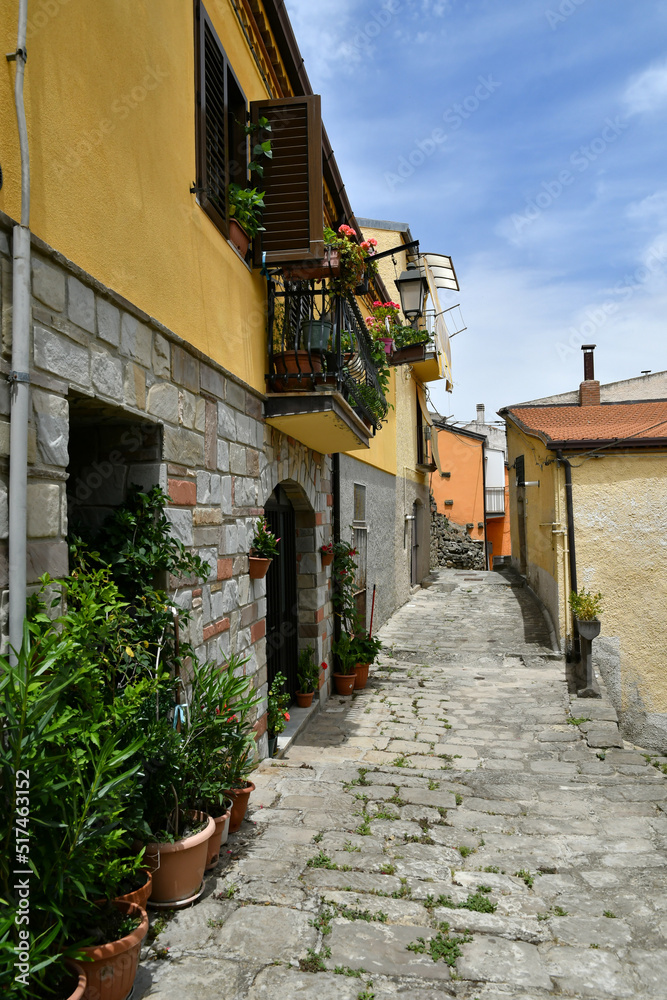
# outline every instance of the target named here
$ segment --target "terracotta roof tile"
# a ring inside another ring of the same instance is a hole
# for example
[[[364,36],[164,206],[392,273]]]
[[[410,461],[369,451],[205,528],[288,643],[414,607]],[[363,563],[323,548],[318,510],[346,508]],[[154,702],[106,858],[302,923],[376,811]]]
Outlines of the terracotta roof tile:
[[[591,406],[565,405],[509,407],[506,411],[527,430],[537,434],[546,442],[561,441],[594,441],[607,442],[627,438],[629,444],[658,438],[667,440],[667,400],[661,401],[595,405]]]

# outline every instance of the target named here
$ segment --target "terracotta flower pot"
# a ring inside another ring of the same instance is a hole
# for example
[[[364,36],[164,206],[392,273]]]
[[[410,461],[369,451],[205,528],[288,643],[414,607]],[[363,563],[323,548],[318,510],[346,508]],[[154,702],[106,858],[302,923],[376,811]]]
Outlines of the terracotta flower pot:
[[[370,664],[357,663],[355,666],[355,680],[354,689],[362,689],[366,687],[368,680],[369,668]]]
[[[355,686],[356,676],[355,672],[348,674],[333,674],[335,688],[337,695],[351,695]]]
[[[222,844],[227,842],[229,827],[231,816],[232,801],[228,798],[225,803],[227,808],[222,814],[213,817],[215,825],[215,831],[208,841],[208,847],[206,865],[206,871],[210,870],[215,867],[219,860],[220,851]]]
[[[296,692],[297,706],[303,708],[307,708],[311,707],[314,695],[314,692],[303,693],[301,692]]]
[[[152,890],[152,875],[150,871],[145,870],[146,882],[139,888],[135,890],[116,897],[115,901],[132,903],[144,909],[151,894]]]
[[[197,823],[206,820],[204,828],[195,834],[172,843],[150,843],[146,845],[145,857],[152,869],[153,881],[151,904],[182,903],[193,901],[201,887],[207,858],[208,842],[215,830],[215,823],[213,818],[204,813],[192,811],[188,813],[188,820]]]
[[[231,217],[229,227],[229,239],[238,250],[242,257],[246,256],[251,240],[251,238],[237,221],[234,217]]]
[[[225,794],[229,796],[232,800],[232,806],[229,833],[235,833],[239,829],[247,811],[250,794],[255,790],[255,786],[251,781],[247,781],[245,787],[226,790]]]
[[[300,350],[286,350],[282,353],[274,354],[273,359],[275,375],[271,380],[272,389],[276,392],[287,392],[312,391],[314,387],[313,375],[322,373],[322,359],[319,351]]]
[[[310,280],[315,279],[325,279],[340,275],[340,255],[338,250],[326,249],[324,258],[316,260],[283,265],[283,275],[288,279]]]
[[[329,566],[333,561],[333,557],[334,559],[333,553],[329,553],[321,552],[321,558],[322,566],[325,567]]]
[[[66,965],[76,978],[76,984],[73,991],[68,995],[67,1000],[82,1000],[87,986],[87,977],[86,973],[80,964],[68,959]]]
[[[85,971],[87,984],[82,996],[82,1000],[126,1000],[132,989],[138,965],[141,946],[148,932],[148,917],[145,910],[135,904],[125,902],[113,901],[116,907],[129,916],[141,918],[139,925],[129,934],[119,940],[100,945],[83,947],[81,951],[89,960],[85,962]]]
[[[261,579],[265,577],[273,559],[253,556],[249,556],[249,574],[251,579]]]

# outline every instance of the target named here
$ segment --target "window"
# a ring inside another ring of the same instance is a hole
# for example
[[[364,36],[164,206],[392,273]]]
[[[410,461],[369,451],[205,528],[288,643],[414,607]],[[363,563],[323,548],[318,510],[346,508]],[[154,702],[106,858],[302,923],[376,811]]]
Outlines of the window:
[[[417,465],[421,465],[425,464],[425,442],[423,416],[418,391],[417,392],[417,405],[416,410],[417,432]]]
[[[196,7],[196,36],[195,55],[196,77],[196,115],[197,193],[200,205],[223,234],[228,234],[227,187],[231,180],[241,184],[246,183],[248,170],[247,142],[243,125],[246,120],[247,102],[203,4],[197,2]]]
[[[521,455],[516,457],[515,461],[516,483],[516,487],[523,487],[525,484],[525,460],[523,455]]]

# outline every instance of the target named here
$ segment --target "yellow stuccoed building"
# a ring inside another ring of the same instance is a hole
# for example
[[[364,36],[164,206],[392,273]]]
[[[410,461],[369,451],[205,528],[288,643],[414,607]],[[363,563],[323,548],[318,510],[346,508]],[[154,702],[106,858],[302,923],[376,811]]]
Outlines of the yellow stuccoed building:
[[[20,640],[25,597],[45,571],[55,577],[68,574],[68,533],[79,523],[95,526],[137,486],[161,486],[171,498],[167,513],[177,537],[212,567],[201,587],[178,580],[172,600],[191,616],[186,635],[201,658],[220,662],[231,653],[242,654],[262,698],[256,727],[263,750],[267,684],[281,670],[294,693],[298,652],[310,643],[319,662],[332,662],[331,569],[322,564],[321,547],[334,539],[363,538],[369,558],[359,570],[359,603],[370,614],[372,584],[378,584],[375,626],[384,621],[428,572],[428,450],[419,398],[425,380],[443,377],[438,355],[448,350],[441,336],[412,367],[393,362],[385,401],[364,320],[377,299],[398,298],[379,275],[365,274],[356,286],[343,288],[325,245],[325,228],[347,224],[357,244],[365,236],[352,211],[284,5],[280,0],[175,0],[78,4],[64,0],[37,0],[29,5],[25,49],[17,52],[18,4],[0,0],[0,34],[7,60],[0,102],[0,295],[3,373],[14,372],[11,392],[0,392],[0,512],[6,508],[9,476],[27,476],[27,521],[21,529],[17,505],[0,524],[0,638]],[[261,581],[249,574],[249,548],[256,519],[263,513],[282,539],[281,558]],[[22,158],[14,82],[23,69],[26,134]],[[258,233],[243,212],[254,190],[265,193]],[[381,238],[405,260],[403,232],[390,231]],[[23,419],[27,454],[9,446]],[[328,694],[329,674],[321,673],[321,699]]]
[[[667,413],[666,372],[601,386],[592,376],[592,346],[586,349],[588,367],[579,391],[503,408],[508,434],[513,562],[548,610],[556,643],[573,659],[577,634],[568,602],[571,589],[603,593],[600,636],[593,641],[593,659],[603,677],[627,738],[644,747],[664,753],[667,748],[667,660],[665,645],[667,594]]]

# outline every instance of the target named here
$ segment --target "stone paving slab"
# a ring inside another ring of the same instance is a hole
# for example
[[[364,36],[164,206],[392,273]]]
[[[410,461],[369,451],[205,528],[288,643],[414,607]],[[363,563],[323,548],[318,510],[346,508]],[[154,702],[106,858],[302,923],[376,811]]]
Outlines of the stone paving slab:
[[[377,999],[543,1000],[547,997],[667,999],[667,778],[636,749],[623,744],[609,699],[571,699],[562,657],[551,649],[542,613],[514,577],[479,572],[471,582],[450,571],[441,572],[381,629],[385,648],[365,690],[352,699],[333,698],[309,723],[281,760],[261,763],[247,820],[229,842],[199,906],[176,915],[144,951],[134,998],[266,1000],[356,1000],[365,989]]]

